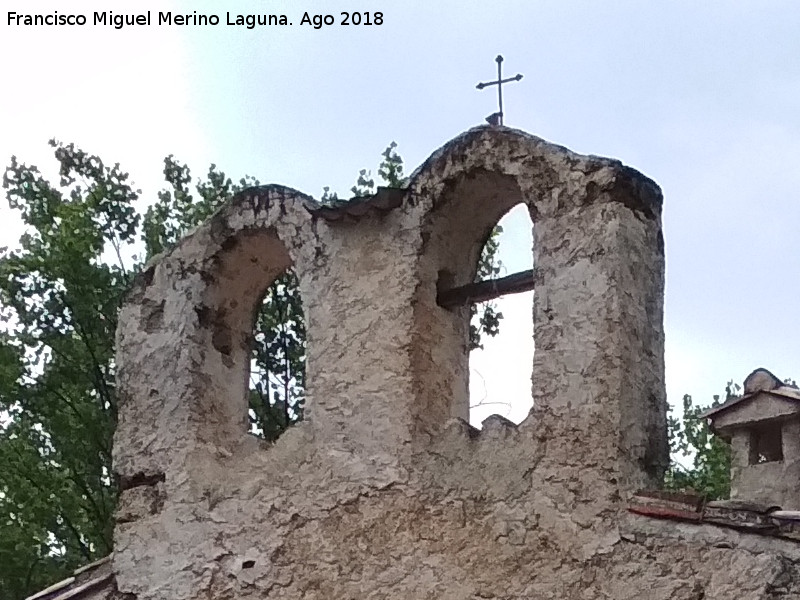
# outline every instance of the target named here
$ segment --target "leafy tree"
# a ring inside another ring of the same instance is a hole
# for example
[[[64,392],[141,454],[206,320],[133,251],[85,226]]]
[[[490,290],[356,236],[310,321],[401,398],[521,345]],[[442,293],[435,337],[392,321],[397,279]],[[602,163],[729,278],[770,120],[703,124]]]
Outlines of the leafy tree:
[[[276,280],[267,292],[256,320],[254,357],[251,369],[250,396],[250,418],[253,432],[268,440],[275,440],[288,427],[302,419],[305,403],[305,327],[298,284],[295,274],[290,270]]]
[[[114,388],[114,336],[119,299],[130,282],[130,272],[123,263],[124,248],[135,240],[139,218],[132,205],[139,195],[129,186],[127,174],[71,146],[51,142],[60,166],[60,186],[52,186],[35,167],[22,166],[13,158],[2,179],[11,208],[16,209],[27,227],[18,249],[0,252],[0,305],[4,326],[0,341],[0,416],[0,499],[0,598],[17,598],[80,565],[111,550],[112,513],[116,499],[116,488],[110,468],[111,438],[116,420],[117,405]]]
[[[504,315],[497,311],[497,304],[492,300],[470,305],[470,350],[483,348],[481,341],[482,334],[494,336],[499,333],[500,322]],[[475,278],[475,282],[498,277],[502,271],[503,267],[502,261],[497,258],[497,253],[499,249],[499,236],[502,232],[502,226],[496,225],[493,229],[482,250]]]
[[[404,186],[406,182],[403,178],[403,160],[396,151],[397,143],[392,141],[382,154],[383,160],[379,166],[378,171],[378,176],[382,179],[385,186],[392,188],[400,188]],[[370,171],[366,169],[362,169],[359,173],[356,183],[351,189],[354,198],[360,198],[367,197],[375,193],[375,183]],[[324,189],[323,200],[337,200],[338,198],[329,196],[327,187]]]
[[[183,235],[203,222],[237,192],[247,187],[258,185],[258,181],[251,177],[245,177],[235,184],[213,164],[210,167],[205,181],[201,180],[194,185],[197,198],[192,194],[191,187],[192,180],[190,169],[170,155],[164,161],[163,175],[168,188],[158,193],[158,200],[146,210],[143,221],[141,238],[145,246],[145,256],[147,260],[175,245]]]
[[[710,430],[706,419],[700,416],[703,412],[722,403],[718,394],[710,406],[695,406],[690,395],[684,395],[681,419],[672,415],[668,416],[668,431],[672,461],[665,477],[665,488],[670,489],[691,489],[705,495],[710,499],[728,498],[730,493],[730,445]],[[730,381],[726,387],[725,401],[739,394],[739,386]]]
[[[364,169],[362,169],[359,174],[356,184],[351,189],[354,198],[359,198],[366,197],[374,194],[375,182],[371,175],[371,171]]]
[[[394,188],[398,188],[403,187],[404,182],[403,175],[403,160],[396,151],[397,144],[393,141],[384,151],[382,155],[384,159],[379,167],[378,174],[386,184],[387,187]]]
[[[205,179],[193,184],[190,170],[171,156],[164,161],[166,187],[142,217],[133,206],[140,196],[118,164],[111,166],[77,148],[51,141],[60,169],[59,185],[53,185],[33,166],[22,165],[13,157],[2,179],[10,207],[19,213],[26,228],[18,249],[0,249],[0,468],[0,598],[19,599],[69,574],[74,568],[110,552],[117,487],[111,467],[111,443],[117,417],[117,401],[114,384],[114,336],[119,305],[133,276],[149,258],[172,247],[188,230],[199,225],[238,190],[259,183],[247,177],[235,183],[212,164]],[[290,270],[275,281],[266,294],[256,322],[250,400],[252,430],[270,441],[303,416],[305,380],[305,331],[295,275]],[[403,185],[402,161],[393,142],[385,151],[377,173],[387,186]],[[494,260],[497,245],[489,243],[481,259],[482,276],[496,275],[501,267]],[[499,313],[472,326],[476,346],[481,332],[495,335]],[[374,184],[365,170],[353,190],[356,195],[370,194]],[[336,201],[336,195],[326,189],[323,200]],[[144,257],[135,254],[143,245]]]

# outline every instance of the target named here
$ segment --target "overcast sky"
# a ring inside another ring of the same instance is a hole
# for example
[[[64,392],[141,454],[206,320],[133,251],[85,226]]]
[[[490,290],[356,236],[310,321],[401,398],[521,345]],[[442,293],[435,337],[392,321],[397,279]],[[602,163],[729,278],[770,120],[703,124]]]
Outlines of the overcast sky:
[[[346,194],[361,167],[374,169],[386,144],[396,140],[409,172],[438,147],[496,110],[495,90],[476,91],[475,84],[496,76],[495,55],[503,54],[505,75],[524,74],[524,80],[504,87],[506,123],[580,152],[618,158],[654,179],[663,188],[667,268],[666,324],[668,396],[674,404],[687,392],[705,404],[732,378],[740,382],[754,367],[765,366],[781,377],[800,378],[798,295],[798,232],[800,175],[800,4],[788,1],[717,2],[565,1],[392,1],[368,3],[383,14],[382,26],[340,26],[340,11],[367,6],[334,0],[207,2],[46,1],[4,2],[0,35],[4,93],[0,94],[0,156],[6,164],[12,154],[49,172],[54,163],[46,141],[53,136],[126,167],[151,202],[159,188],[163,157],[173,153],[200,174],[213,162],[235,177],[250,173],[264,182],[283,183],[318,197],[324,185]],[[488,381],[490,401],[513,400],[515,420],[526,413],[530,357],[525,354],[525,323],[530,324],[530,295],[505,302],[503,336],[491,345],[495,358],[476,362],[474,378],[514,379],[510,386]],[[531,238],[523,216],[509,221],[502,251],[510,272],[525,267]],[[9,11],[87,15],[86,27],[9,27]],[[153,25],[116,28],[91,25],[94,10],[120,13],[153,12]],[[225,25],[226,14],[286,14],[293,26],[244,28]],[[219,26],[157,26],[157,11],[220,15]],[[20,233],[3,202],[0,245],[12,243]],[[304,13],[334,15],[337,24],[319,29],[299,25]]]

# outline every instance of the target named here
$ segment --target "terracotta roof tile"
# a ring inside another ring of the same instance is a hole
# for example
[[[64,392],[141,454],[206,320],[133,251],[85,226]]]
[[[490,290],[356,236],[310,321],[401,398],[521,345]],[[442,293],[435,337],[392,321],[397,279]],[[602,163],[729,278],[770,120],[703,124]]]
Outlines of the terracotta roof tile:
[[[764,536],[781,538],[800,543],[800,511],[783,511],[777,506],[734,500],[698,502],[699,495],[660,491],[641,490],[633,497],[628,507],[629,512],[646,517],[681,521],[698,524],[708,524]]]

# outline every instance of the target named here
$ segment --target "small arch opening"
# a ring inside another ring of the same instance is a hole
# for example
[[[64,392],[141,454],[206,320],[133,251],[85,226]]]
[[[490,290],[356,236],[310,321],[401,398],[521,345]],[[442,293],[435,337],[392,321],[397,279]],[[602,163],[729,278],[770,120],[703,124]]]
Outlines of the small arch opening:
[[[252,228],[227,238],[222,244],[222,252],[215,257],[216,268],[209,275],[213,285],[205,303],[196,309],[200,325],[207,330],[209,345],[215,350],[206,355],[204,370],[208,386],[203,392],[204,402],[201,412],[207,434],[235,446],[248,433],[271,442],[303,418],[305,406],[305,364],[306,348],[304,311],[298,282],[289,253],[274,228]]]
[[[470,402],[470,423],[478,428],[488,416],[498,414],[518,424],[528,415],[533,404],[531,378],[534,349],[533,322],[533,289],[523,292],[505,294],[484,302],[473,304],[470,313],[469,396]],[[527,206],[522,202],[507,212],[498,222],[482,250],[475,281],[496,280],[512,275],[533,271],[533,223]]]
[[[260,302],[254,322],[248,393],[249,432],[268,441],[274,441],[287,429],[303,419],[306,398],[305,389],[306,331],[298,280],[293,270],[289,268],[270,285]]]

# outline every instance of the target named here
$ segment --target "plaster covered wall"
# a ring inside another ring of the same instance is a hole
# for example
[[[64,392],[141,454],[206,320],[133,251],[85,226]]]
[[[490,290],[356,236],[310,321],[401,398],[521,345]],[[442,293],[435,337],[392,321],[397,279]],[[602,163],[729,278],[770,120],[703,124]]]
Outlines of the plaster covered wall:
[[[757,502],[767,505],[779,506],[785,510],[800,510],[800,420],[790,420],[777,424],[781,429],[783,460],[750,465],[751,441],[752,430],[744,428],[734,429],[731,436],[731,498]]]
[[[634,490],[656,484],[667,462],[662,313],[664,266],[660,191],[653,182],[616,161],[579,155],[516,130],[482,127],[467,132],[440,149],[414,174],[397,209],[331,222],[318,218],[313,200],[287,187],[267,186],[242,193],[166,255],[152,261],[129,296],[120,316],[117,360],[121,415],[115,443],[115,466],[122,483],[113,565],[119,592],[137,600],[258,598],[303,599],[653,598],[706,599],[797,597],[797,548],[786,541],[760,540],[734,533],[654,522],[625,513],[626,499]],[[467,424],[467,309],[445,310],[436,305],[437,286],[470,283],[483,240],[501,215],[520,201],[527,205],[535,225],[533,411],[519,427],[495,417],[479,433]],[[256,305],[268,284],[290,263],[299,277],[307,327],[307,418],[269,447],[246,433],[246,392],[250,329]]]

